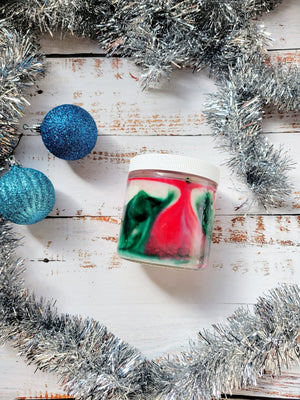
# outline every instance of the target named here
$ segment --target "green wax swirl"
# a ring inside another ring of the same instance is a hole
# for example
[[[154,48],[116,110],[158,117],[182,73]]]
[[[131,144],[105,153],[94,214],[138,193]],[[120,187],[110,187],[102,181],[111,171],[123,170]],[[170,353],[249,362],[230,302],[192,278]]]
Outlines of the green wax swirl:
[[[213,196],[210,192],[206,192],[200,196],[199,197],[196,201],[196,207],[198,214],[199,220],[201,221],[203,233],[204,233],[207,239],[207,241],[210,241],[212,235],[214,218],[214,201]]]
[[[124,251],[128,250],[139,255],[144,255],[144,248],[153,224],[158,214],[165,208],[175,199],[176,195],[175,191],[170,191],[165,199],[162,199],[148,195],[144,190],[141,190],[128,202],[123,219],[118,248]]]

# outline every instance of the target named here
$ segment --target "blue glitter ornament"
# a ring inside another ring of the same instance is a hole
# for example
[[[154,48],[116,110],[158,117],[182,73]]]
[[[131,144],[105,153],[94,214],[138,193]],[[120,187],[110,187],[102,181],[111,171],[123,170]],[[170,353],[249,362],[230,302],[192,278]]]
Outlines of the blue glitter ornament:
[[[26,225],[33,224],[40,221],[46,217],[54,207],[55,201],[55,193],[54,188],[50,180],[40,171],[30,168],[23,168],[15,164],[11,169],[0,178],[0,215],[6,219],[17,224]]]
[[[66,160],[77,160],[82,158],[89,154],[96,144],[97,138],[97,127],[95,122],[91,115],[85,110],[78,106],[69,104],[65,104],[56,107],[49,111],[44,118],[40,127],[41,135],[44,143],[48,150],[57,157]]]

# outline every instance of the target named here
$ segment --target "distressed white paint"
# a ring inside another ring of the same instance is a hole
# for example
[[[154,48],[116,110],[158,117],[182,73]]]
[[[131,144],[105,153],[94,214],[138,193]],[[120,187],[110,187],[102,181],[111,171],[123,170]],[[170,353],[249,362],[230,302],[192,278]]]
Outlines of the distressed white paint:
[[[273,11],[268,14],[263,14],[259,20],[264,26],[264,30],[267,31],[272,39],[272,44],[269,49],[295,49],[299,48],[300,35],[299,26],[300,4],[299,0],[283,0],[281,5],[280,5]]]
[[[129,159],[137,153],[157,151],[196,156],[221,164],[228,156],[214,148],[210,130],[203,118],[205,95],[215,90],[214,84],[204,73],[194,74],[190,71],[178,71],[172,74],[170,83],[164,83],[161,88],[143,92],[139,84],[140,70],[128,60],[78,57],[50,58],[48,78],[38,83],[43,94],[38,94],[36,87],[30,90],[32,106],[23,121],[29,124],[40,122],[47,111],[58,104],[77,103],[90,111],[97,122],[99,135],[95,153],[77,162],[66,162],[50,156],[43,146],[40,137],[30,134],[23,137],[17,152],[18,159],[26,166],[40,169],[50,177],[57,189],[57,201],[51,217],[33,226],[16,228],[20,235],[24,235],[24,246],[18,249],[18,255],[27,259],[26,285],[38,295],[56,299],[60,311],[93,316],[107,325],[112,331],[139,348],[149,357],[183,348],[199,329],[208,328],[212,323],[221,322],[240,304],[252,304],[259,295],[281,282],[300,283],[299,254],[299,212],[300,208],[299,167],[299,116],[295,113],[279,114],[271,110],[266,113],[262,129],[277,147],[281,142],[297,164],[290,177],[295,186],[291,202],[266,214],[263,209],[251,208],[248,216],[243,216],[244,210],[233,210],[248,197],[241,189],[239,181],[223,166],[219,192],[210,266],[202,271],[182,271],[144,266],[119,259],[115,252]],[[5,347],[0,350],[0,399],[10,400],[17,396],[49,396],[62,392],[54,376],[35,372],[33,366],[27,367],[13,349]],[[299,60],[299,52],[291,49],[299,48],[299,0],[284,0],[275,12],[261,18],[274,38],[273,48],[282,50],[269,52],[275,61],[282,58]],[[276,379],[267,377],[253,390],[241,393],[255,396],[264,395],[273,398],[280,396],[299,398],[300,377],[296,370],[292,375],[286,374]],[[97,46],[85,39],[68,38],[62,43],[57,38],[52,41],[45,37],[41,43],[48,54],[98,53]]]
[[[133,313],[143,304],[148,306],[150,311],[152,306],[166,304],[164,325],[172,330],[177,323],[168,313],[181,306],[171,301],[169,295],[182,301],[184,313],[189,313],[189,304],[196,304],[195,319],[197,319],[197,309],[208,303],[253,303],[258,295],[268,288],[274,286],[279,282],[300,282],[300,271],[297,264],[300,228],[298,216],[280,217],[273,216],[257,217],[237,217],[219,216],[215,221],[210,267],[203,270],[194,272],[154,267],[142,267],[138,264],[119,259],[116,252],[119,229],[119,218],[100,217],[48,219],[32,226],[15,228],[24,238],[24,246],[18,250],[18,254],[26,259],[28,266],[28,285],[38,293],[59,299],[66,312],[70,307],[75,314],[77,310],[100,317],[98,305],[115,308],[115,312],[111,314],[110,322],[118,323],[117,310],[121,307],[128,308],[128,312]],[[169,339],[162,336],[159,343],[156,341],[150,352],[154,355],[168,345]],[[125,325],[124,330],[132,331],[133,338],[135,329]],[[140,318],[133,322],[135,328],[141,325]],[[70,294],[70,304],[66,303]],[[137,337],[136,340],[145,340]]]
[[[165,136],[138,137],[134,136],[99,136],[94,151],[84,159],[73,162],[69,162],[57,158],[48,153],[40,136],[27,136],[22,138],[16,153],[17,157],[23,165],[39,169],[49,177],[55,186],[56,190],[57,200],[51,215],[70,216],[81,215],[121,215],[128,171],[129,161],[134,155],[147,152],[158,152],[180,154],[201,158],[221,166],[221,178],[217,196],[217,214],[235,214],[234,208],[239,206],[249,197],[249,193],[223,164],[229,155],[215,148],[213,138],[209,136],[179,136],[175,137]],[[298,147],[299,133],[281,135],[273,134],[268,135],[269,140],[277,147],[284,142],[284,147],[296,164],[295,168],[287,174],[294,185],[293,194],[289,203],[279,209],[269,209],[270,213],[294,214],[300,212],[300,183],[298,178],[300,171],[300,158]],[[248,212],[266,212],[261,209],[250,207],[238,210],[239,215]]]
[[[208,94],[217,91],[214,82],[204,71],[195,74],[190,70],[176,71],[172,73],[170,81],[162,83],[160,88],[143,91],[139,82],[141,70],[129,60],[115,58],[111,59],[101,58],[68,57],[50,59],[49,63],[47,79],[40,81],[37,88],[32,88],[29,92],[32,106],[21,123],[32,125],[40,123],[47,112],[52,108],[63,103],[70,103],[82,106],[90,112],[97,123],[99,134],[104,135],[142,135],[143,137],[153,135],[208,135],[212,133],[211,128],[206,124],[204,116],[205,104],[208,100]],[[300,132],[299,113],[293,112],[281,112],[268,108],[265,112],[262,128],[264,132]],[[279,53],[275,55],[284,57],[285,53]],[[44,92],[38,95],[38,90]]]
[[[222,322],[240,304],[252,304],[258,295],[282,282],[300,282],[300,273],[297,261],[299,254],[297,248],[299,236],[299,218],[271,216],[259,217],[216,217],[210,267],[202,271],[182,271],[146,266],[122,260],[116,255],[116,242],[119,230],[119,219],[102,217],[53,219],[47,219],[33,226],[16,228],[24,238],[24,246],[18,250],[19,256],[24,257],[28,270],[25,277],[27,286],[38,295],[56,299],[59,311],[95,317],[109,327],[115,333],[139,348],[148,356],[155,357],[164,352],[183,348],[199,329],[209,328],[212,323]],[[225,253],[231,257],[224,257]]]

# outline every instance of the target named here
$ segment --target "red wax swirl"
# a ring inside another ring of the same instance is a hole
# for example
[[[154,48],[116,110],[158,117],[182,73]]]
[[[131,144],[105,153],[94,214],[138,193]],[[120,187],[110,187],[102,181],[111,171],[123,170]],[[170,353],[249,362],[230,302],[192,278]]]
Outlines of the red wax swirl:
[[[210,192],[213,196],[215,191],[211,188],[197,183],[188,182],[180,179],[160,178],[133,178],[129,180],[129,186],[131,182],[138,186],[141,179],[144,185],[145,181],[150,182],[146,192],[151,196],[151,181],[163,183],[167,184],[169,188],[175,188],[179,193],[178,198],[159,213],[153,222],[143,250],[144,255],[150,257],[156,257],[160,259],[173,260],[182,263],[203,259],[206,252],[207,240],[211,239],[206,237],[201,226],[200,215],[197,211],[197,196],[192,196],[193,191],[197,190],[198,199],[204,193]]]
[[[169,179],[167,183],[177,187],[180,191],[180,196],[176,202],[161,212],[155,220],[145,247],[145,254],[162,258],[171,258],[190,259],[194,249],[195,236],[199,238],[201,234],[201,228],[197,217],[191,203],[191,193],[194,188],[199,188],[199,184],[189,183],[179,180]]]

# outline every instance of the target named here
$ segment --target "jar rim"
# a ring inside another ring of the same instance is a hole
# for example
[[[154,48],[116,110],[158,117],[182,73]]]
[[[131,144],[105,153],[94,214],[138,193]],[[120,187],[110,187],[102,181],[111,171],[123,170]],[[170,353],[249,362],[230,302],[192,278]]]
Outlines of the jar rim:
[[[220,176],[220,168],[203,160],[197,158],[173,154],[148,153],[150,154],[143,154],[133,157],[130,162],[129,168],[129,172],[140,170],[156,170],[180,172],[200,176],[216,182],[218,185]]]

